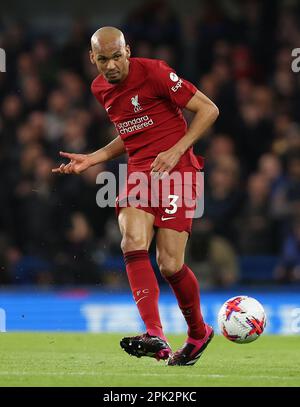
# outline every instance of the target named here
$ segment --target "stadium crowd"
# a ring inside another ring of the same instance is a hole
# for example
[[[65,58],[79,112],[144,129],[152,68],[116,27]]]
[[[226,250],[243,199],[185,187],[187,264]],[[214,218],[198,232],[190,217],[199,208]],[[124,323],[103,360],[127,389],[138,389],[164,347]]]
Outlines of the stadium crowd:
[[[276,256],[273,281],[291,282],[300,281],[300,73],[293,73],[291,50],[300,46],[299,9],[286,7],[283,2],[246,1],[236,3],[234,10],[221,8],[218,2],[211,1],[183,19],[164,1],[147,2],[131,12],[120,26],[124,32],[135,56],[163,59],[176,69],[178,74],[193,82],[219,106],[220,116],[214,126],[193,149],[206,157],[205,178],[205,216],[195,220],[187,255],[192,267],[207,286],[230,286],[239,280],[239,256]],[[127,279],[118,258],[121,254],[119,247],[120,236],[113,208],[99,208],[96,204],[96,194],[100,187],[96,183],[96,175],[103,170],[118,172],[118,162],[126,162],[126,157],[94,167],[79,176],[54,176],[50,171],[60,161],[58,151],[86,153],[106,145],[117,133],[90,92],[90,83],[97,74],[88,57],[90,35],[97,27],[75,20],[66,38],[58,41],[54,32],[41,32],[32,24],[0,20],[0,45],[7,53],[7,72],[0,75],[0,284],[107,284],[119,286]]]

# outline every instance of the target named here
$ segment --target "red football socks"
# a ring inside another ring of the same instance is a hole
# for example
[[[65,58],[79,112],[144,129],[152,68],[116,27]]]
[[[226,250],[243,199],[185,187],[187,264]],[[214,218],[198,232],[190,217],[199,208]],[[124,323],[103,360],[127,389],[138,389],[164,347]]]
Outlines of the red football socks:
[[[158,336],[163,339],[166,340],[166,339],[163,333],[162,326],[159,314],[158,304],[159,292],[159,288],[157,280],[149,258],[149,254],[147,250],[137,250],[124,253],[124,258],[126,266],[126,270],[132,293],[141,317],[145,324],[148,334],[152,336]]]
[[[194,274],[190,268],[184,264],[181,270],[171,276],[166,278],[173,290],[177,299],[180,308],[188,326],[188,337],[198,340],[201,339],[205,336],[206,332],[205,324],[201,313],[200,304],[199,284]]]

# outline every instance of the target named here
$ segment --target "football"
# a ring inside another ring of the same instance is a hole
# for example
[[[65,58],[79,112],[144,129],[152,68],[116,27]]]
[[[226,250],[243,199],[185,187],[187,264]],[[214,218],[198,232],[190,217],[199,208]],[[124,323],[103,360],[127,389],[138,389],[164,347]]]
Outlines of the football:
[[[222,306],[218,314],[218,323],[221,333],[230,341],[241,344],[252,342],[256,340],[263,332],[266,325],[266,315],[263,306],[254,298],[246,296],[237,296],[227,300]]]

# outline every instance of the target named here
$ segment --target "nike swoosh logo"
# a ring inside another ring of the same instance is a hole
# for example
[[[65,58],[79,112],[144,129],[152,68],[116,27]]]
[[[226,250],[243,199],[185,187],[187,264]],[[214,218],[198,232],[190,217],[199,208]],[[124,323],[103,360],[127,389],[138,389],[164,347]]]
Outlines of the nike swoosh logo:
[[[148,297],[146,296],[145,296],[141,298],[137,301],[136,300],[136,304],[137,304],[143,299]]]
[[[161,219],[162,221],[171,220],[169,219],[174,219],[177,217],[166,217],[162,216]]]
[[[106,108],[107,113],[112,106],[108,106],[110,107]]]

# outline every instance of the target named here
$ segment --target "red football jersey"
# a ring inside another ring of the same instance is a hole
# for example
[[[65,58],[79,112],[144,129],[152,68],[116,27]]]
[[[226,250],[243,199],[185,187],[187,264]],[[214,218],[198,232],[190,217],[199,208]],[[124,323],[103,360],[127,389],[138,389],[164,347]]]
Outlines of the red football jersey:
[[[186,134],[187,124],[182,114],[182,110],[198,89],[188,81],[178,77],[174,71],[164,61],[144,58],[130,58],[129,72],[125,80],[117,84],[109,84],[102,75],[96,77],[91,86],[92,92],[106,110],[110,119],[114,124],[118,133],[122,139],[129,157],[128,163],[129,171],[144,171],[150,169],[150,165],[160,152],[168,150]],[[184,166],[192,166],[198,169],[202,167],[190,147],[182,157],[174,169]]]

